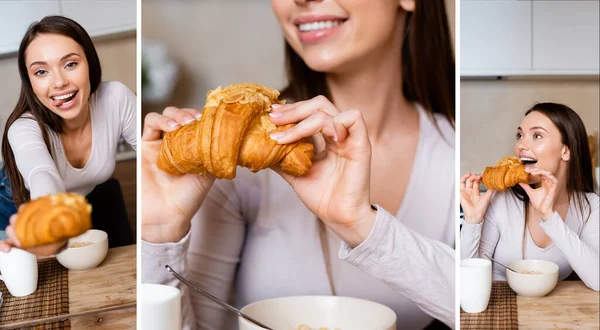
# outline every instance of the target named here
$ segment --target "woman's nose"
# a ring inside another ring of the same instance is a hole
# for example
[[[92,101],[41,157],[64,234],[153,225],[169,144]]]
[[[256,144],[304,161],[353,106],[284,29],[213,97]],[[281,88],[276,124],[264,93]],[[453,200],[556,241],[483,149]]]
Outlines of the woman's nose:
[[[521,139],[516,142],[516,146],[518,151],[523,151],[528,149],[528,146],[524,139]]]
[[[53,76],[55,77],[54,81],[54,87],[58,89],[59,89],[67,85],[68,83],[67,81],[61,72],[59,72]]]

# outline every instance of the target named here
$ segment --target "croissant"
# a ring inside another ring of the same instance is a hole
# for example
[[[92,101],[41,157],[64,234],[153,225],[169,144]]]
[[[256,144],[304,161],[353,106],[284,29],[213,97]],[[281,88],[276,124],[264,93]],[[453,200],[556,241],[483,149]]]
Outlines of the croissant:
[[[486,167],[486,168],[483,174],[482,183],[489,189],[503,191],[519,183],[528,183],[530,174],[525,171],[525,166],[520,164],[521,163],[517,157],[504,157],[493,167]]]
[[[257,84],[245,83],[231,85],[224,88],[219,87],[207,93],[207,99],[201,119],[186,125],[174,131],[166,133],[163,138],[157,164],[160,169],[171,174],[182,174],[186,173],[203,174],[208,172],[221,179],[234,179],[237,165],[245,167],[254,172],[277,166],[285,173],[295,176],[302,176],[311,169],[314,147],[307,138],[294,143],[280,145],[269,136],[273,133],[283,131],[295,125],[293,124],[277,126],[270,122],[268,115],[272,104],[284,104],[278,99],[279,91]]]
[[[20,242],[22,247],[26,248],[53,243],[83,234],[91,227],[91,211],[92,207],[87,202],[84,196],[74,193],[60,193],[58,194],[45,196],[31,201],[26,204],[18,211],[17,220],[14,226],[15,233]]]

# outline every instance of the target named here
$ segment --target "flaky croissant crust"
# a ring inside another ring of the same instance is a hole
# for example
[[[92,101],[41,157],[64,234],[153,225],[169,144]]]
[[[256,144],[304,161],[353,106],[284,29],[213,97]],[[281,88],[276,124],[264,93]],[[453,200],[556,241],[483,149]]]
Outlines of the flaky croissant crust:
[[[255,172],[268,168],[277,166],[289,175],[300,176],[306,174],[312,165],[311,159],[314,152],[313,145],[306,139],[290,144],[280,145],[270,138],[270,134],[284,130],[294,125],[277,126],[270,122],[268,115],[272,104],[284,104],[278,98],[279,94],[277,90],[267,88],[259,84],[243,83],[215,89],[207,94],[207,99],[201,119],[164,135],[157,164],[160,169],[171,174],[183,174],[187,173],[202,174],[208,172],[221,179],[231,179],[235,177],[237,165],[246,167]]]
[[[498,161],[494,167],[486,167],[486,168],[483,174],[482,183],[489,189],[503,191],[510,187],[514,186],[519,183],[528,183],[529,179],[529,175],[525,170],[525,166],[521,164],[520,160],[516,157],[505,157]]]
[[[81,235],[91,228],[91,215],[92,207],[87,202],[84,196],[74,193],[59,193],[52,195],[44,196],[29,202],[20,209],[17,215],[17,220],[14,227],[15,233],[21,244],[21,246],[25,248],[54,243]]]

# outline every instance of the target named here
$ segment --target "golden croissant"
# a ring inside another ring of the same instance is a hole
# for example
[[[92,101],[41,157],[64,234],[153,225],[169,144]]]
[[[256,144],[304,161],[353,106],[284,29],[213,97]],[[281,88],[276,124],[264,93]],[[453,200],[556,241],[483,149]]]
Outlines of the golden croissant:
[[[528,183],[529,179],[529,175],[525,170],[525,166],[521,164],[520,160],[516,157],[504,157],[493,167],[486,167],[486,168],[483,174],[482,183],[489,189],[503,191],[510,187],[514,186],[519,183]]]
[[[18,211],[17,218],[14,228],[15,233],[20,242],[22,247],[26,248],[58,242],[73,237],[81,235],[91,228],[91,205],[88,204],[84,196],[74,193],[60,193],[58,194],[45,196],[31,201],[26,204]]]
[[[224,88],[219,87],[207,94],[207,100],[201,118],[174,131],[166,133],[163,138],[157,164],[160,169],[171,174],[182,174],[186,173],[203,174],[208,172],[221,179],[233,179],[236,175],[236,169],[238,165],[249,168],[253,172],[273,167],[279,167],[283,172],[295,176],[302,176],[311,169],[314,150],[312,143],[306,138],[294,143],[278,145],[269,135],[291,128],[294,124],[277,126],[270,122],[268,115],[272,104],[284,104],[278,98],[279,94],[277,90],[267,88],[258,84],[246,83],[231,85]]]

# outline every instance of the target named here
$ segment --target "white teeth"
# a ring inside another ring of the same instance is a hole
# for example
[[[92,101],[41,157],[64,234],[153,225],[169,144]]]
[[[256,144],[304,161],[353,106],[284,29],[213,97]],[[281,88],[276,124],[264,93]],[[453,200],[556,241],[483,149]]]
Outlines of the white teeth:
[[[76,93],[71,93],[67,94],[58,96],[51,97],[55,100],[61,100],[66,99],[71,97]]]
[[[300,24],[299,28],[301,32],[308,32],[312,31],[325,29],[340,25],[343,21],[319,21],[321,22],[316,22]]]
[[[522,161],[536,161],[535,159],[529,158],[525,158],[523,157],[519,159]]]

